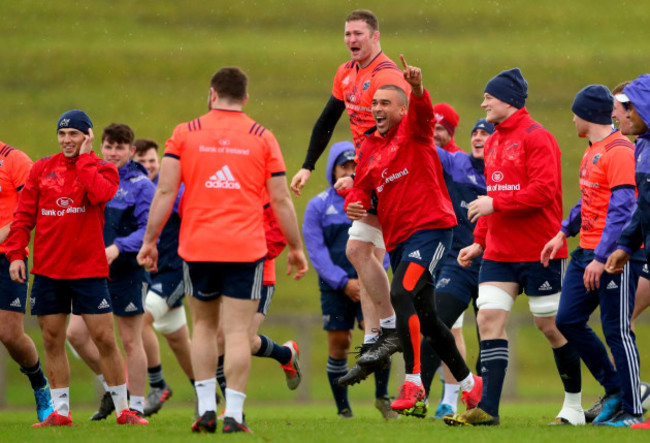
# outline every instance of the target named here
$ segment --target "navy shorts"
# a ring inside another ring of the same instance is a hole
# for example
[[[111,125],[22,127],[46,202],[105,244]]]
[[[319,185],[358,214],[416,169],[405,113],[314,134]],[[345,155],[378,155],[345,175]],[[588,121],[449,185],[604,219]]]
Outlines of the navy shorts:
[[[435,279],[435,291],[447,293],[462,302],[468,305],[478,297],[478,277],[479,271],[478,267],[463,268],[454,260],[447,260],[440,268]]]
[[[566,269],[567,259],[559,259],[551,260],[548,267],[544,267],[539,261],[525,262],[502,262],[483,259],[479,274],[479,283],[490,282],[511,282],[519,284],[519,294],[524,292],[529,296],[545,296],[555,294],[561,292],[562,282]]]
[[[269,310],[275,290],[275,285],[263,285],[262,289],[261,298],[258,307],[257,312],[262,314],[262,315],[266,316]]]
[[[428,229],[414,232],[411,236],[404,241],[398,244],[393,250],[389,252],[391,266],[394,273],[401,262],[413,262],[419,264],[428,269],[431,275],[435,275],[437,267],[442,261],[451,246],[452,238],[452,229]]]
[[[184,271],[185,288],[187,294],[201,301],[213,301],[222,295],[234,298],[249,300],[260,300],[263,284],[263,273],[264,257],[256,261],[248,263],[232,262],[185,262]]]
[[[89,314],[103,314],[112,312],[112,305],[107,283],[107,279],[103,277],[75,279],[56,279],[34,274],[31,296],[31,315],[69,314],[71,310],[74,315]]]
[[[184,281],[182,268],[175,270],[170,270],[152,274],[146,273],[146,279],[148,286],[148,290],[153,292],[165,300],[170,309],[176,308],[182,306],[185,293]]]
[[[108,287],[111,297],[115,316],[126,317],[144,314],[144,297],[146,293],[146,284],[144,281],[145,275],[144,268],[141,267],[130,271],[120,273],[114,276],[110,276],[108,282]]]
[[[355,318],[359,324],[363,319],[360,302],[353,302],[343,291],[327,290],[321,290],[321,306],[323,322],[323,329],[328,331],[343,330],[345,331],[353,329],[355,324]]]
[[[6,258],[4,252],[0,256],[0,310],[11,311],[25,314],[28,288],[28,283],[29,277],[26,258],[24,261],[27,275],[24,283],[18,283],[11,280],[9,272],[10,263]]]
[[[643,265],[640,271],[639,277],[642,278],[649,280],[650,280],[650,272],[647,261],[646,263],[643,263]]]

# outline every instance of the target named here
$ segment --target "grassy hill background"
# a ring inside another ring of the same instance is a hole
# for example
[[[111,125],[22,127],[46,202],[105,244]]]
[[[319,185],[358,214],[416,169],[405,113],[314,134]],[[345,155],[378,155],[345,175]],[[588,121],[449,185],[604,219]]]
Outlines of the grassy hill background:
[[[498,72],[518,65],[529,83],[528,111],[555,135],[563,152],[563,166],[565,214],[579,196],[577,168],[587,141],[576,138],[570,106],[577,91],[589,83],[601,83],[610,87],[648,71],[649,44],[647,2],[634,1],[575,0],[561,3],[550,0],[479,1],[417,0],[363,2],[339,0],[325,2],[256,0],[199,2],[103,0],[85,2],[76,0],[3,2],[0,25],[3,32],[0,71],[0,139],[26,151],[34,159],[59,151],[54,132],[59,114],[74,107],[86,110],[99,131],[111,122],[125,122],[134,128],[137,137],[153,138],[164,144],[175,125],[205,112],[210,75],[224,65],[239,65],[249,74],[251,99],[244,110],[274,132],[283,149],[290,179],[302,163],[312,127],[331,92],[331,82],[337,66],[349,58],[343,42],[344,19],[352,9],[370,8],[379,16],[382,48],[395,61],[402,52],[410,64],[422,67],[425,83],[435,101],[450,102],[461,116],[456,141],[462,147],[469,147],[469,132],[476,119],[485,115],[479,107],[485,83]],[[561,389],[546,341],[527,324],[518,336],[520,395],[560,395]],[[272,315],[320,315],[315,271],[298,283],[281,276],[285,266],[280,262],[277,293]],[[281,342],[301,331],[313,345],[311,398],[329,398],[324,370],[325,336],[317,323],[304,322],[295,327],[279,326],[266,329]],[[253,376],[251,398],[288,399],[295,395],[284,390],[281,374],[273,372],[274,385]],[[27,383],[9,362],[9,401],[31,404]],[[86,383],[73,385],[73,401],[91,400],[95,393],[86,387],[92,380],[87,369],[73,361],[73,380]],[[302,198],[294,200],[301,220],[307,200],[325,188],[324,165],[321,160]],[[193,396],[168,352],[164,355],[166,372],[178,390],[177,396]],[[338,126],[332,141],[351,138],[345,115]],[[278,371],[271,363],[255,361],[256,374]],[[647,327],[641,335],[642,358],[650,356]],[[368,384],[352,391],[356,397],[372,397],[372,386]],[[587,375],[584,383],[593,395],[599,391]],[[524,300],[517,303],[517,312],[528,311]],[[476,347],[469,336],[468,351],[475,354]],[[39,333],[32,331],[40,346]]]

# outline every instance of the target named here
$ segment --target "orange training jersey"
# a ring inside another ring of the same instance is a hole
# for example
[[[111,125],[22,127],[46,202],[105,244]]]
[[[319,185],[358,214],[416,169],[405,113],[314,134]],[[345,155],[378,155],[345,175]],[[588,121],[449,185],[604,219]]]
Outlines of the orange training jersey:
[[[333,83],[332,94],[335,98],[344,101],[349,116],[354,145],[357,151],[365,137],[364,133],[376,125],[371,113],[371,107],[373,96],[379,87],[387,84],[391,84],[401,87],[408,96],[410,92],[410,87],[404,78],[402,70],[381,51],[366,67],[361,68],[356,61],[350,61],[341,65],[337,71]]]
[[[178,125],[165,145],[165,155],[180,159],[182,180],[185,185],[185,191],[180,209],[181,221],[178,253],[186,261],[229,262],[253,262],[265,256],[267,252],[263,222],[263,192],[268,178],[286,174],[285,164],[278,144],[273,134],[240,111],[213,110],[192,121]]]
[[[31,159],[23,152],[9,145],[0,142],[0,227],[4,226],[12,221],[14,212],[17,204],[19,191],[25,184],[33,163]],[[6,252],[4,243],[0,245],[0,253]]]
[[[580,168],[580,186],[582,194],[581,215],[580,246],[584,249],[596,249],[600,241],[605,226],[612,189],[621,186],[635,186],[635,169],[634,146],[620,131],[616,131],[604,139],[588,147],[583,157]]]

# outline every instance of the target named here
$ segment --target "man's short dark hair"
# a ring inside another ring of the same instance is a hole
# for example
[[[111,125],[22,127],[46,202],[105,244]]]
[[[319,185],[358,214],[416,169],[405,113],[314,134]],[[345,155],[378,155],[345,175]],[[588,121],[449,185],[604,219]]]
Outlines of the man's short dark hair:
[[[355,10],[350,13],[346,19],[346,22],[357,21],[363,21],[368,24],[372,32],[379,31],[379,23],[377,17],[369,10]]]
[[[134,133],[132,129],[127,125],[122,123],[112,123],[104,128],[102,136],[102,142],[107,140],[111,143],[120,143],[118,144],[126,143],[132,146],[134,139]]]
[[[399,97],[401,101],[401,105],[408,105],[408,98],[405,91],[400,87],[396,85],[390,84],[386,84],[376,88],[379,90],[393,90],[397,92]]]
[[[239,67],[225,67],[222,68],[214,74],[211,80],[211,86],[217,93],[220,98],[235,102],[244,102],[247,94],[247,82],[248,80],[246,75]]]
[[[158,144],[154,140],[150,139],[141,138],[134,141],[133,144],[136,148],[135,155],[145,155],[150,149],[154,149],[158,154]]]

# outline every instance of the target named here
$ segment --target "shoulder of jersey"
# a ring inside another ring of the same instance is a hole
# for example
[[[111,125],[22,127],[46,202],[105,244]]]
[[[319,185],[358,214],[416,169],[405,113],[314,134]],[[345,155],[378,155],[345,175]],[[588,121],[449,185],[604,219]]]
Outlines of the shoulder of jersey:
[[[546,129],[539,123],[535,122],[526,128],[525,132],[528,134],[532,133],[533,131],[541,129]]]
[[[605,145],[605,150],[606,152],[617,147],[621,147],[626,148],[633,150],[635,149],[634,145],[626,138],[618,138]]]
[[[373,73],[376,73],[380,71],[387,70],[394,70],[402,74],[402,70],[393,62],[389,60],[378,63],[377,66],[373,69]]]

